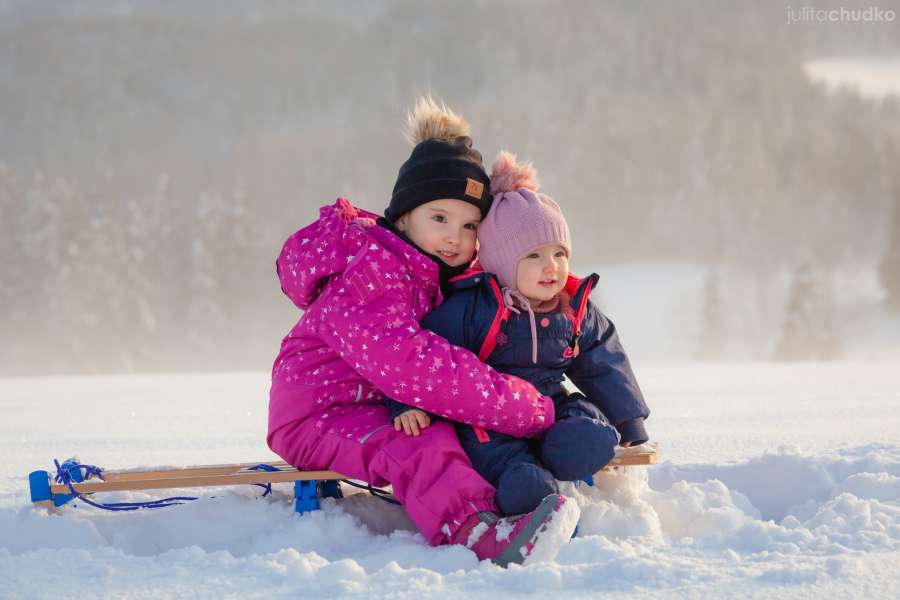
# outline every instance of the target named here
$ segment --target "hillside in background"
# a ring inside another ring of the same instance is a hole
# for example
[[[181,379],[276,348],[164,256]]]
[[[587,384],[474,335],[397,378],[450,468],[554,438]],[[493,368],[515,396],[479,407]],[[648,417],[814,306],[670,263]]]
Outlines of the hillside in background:
[[[410,151],[399,132],[405,110],[418,92],[434,91],[471,120],[476,145],[488,161],[503,147],[536,164],[545,190],[562,204],[572,225],[577,267],[639,261],[742,276],[708,283],[705,274],[688,313],[697,321],[689,357],[777,359],[778,341],[747,344],[729,310],[716,326],[715,287],[724,302],[740,299],[778,338],[790,319],[791,282],[811,268],[816,291],[817,302],[794,299],[803,314],[841,314],[848,294],[884,299],[893,268],[878,269],[892,249],[900,246],[900,181],[900,102],[895,95],[874,99],[809,80],[803,66],[820,59],[896,60],[900,53],[897,23],[787,24],[785,3],[696,2],[689,4],[568,2],[563,12],[550,2],[512,1],[487,3],[352,2],[186,5],[164,2],[6,2],[0,14],[0,374],[266,368],[297,313],[281,296],[272,265],[284,238],[340,194],[375,212],[385,207],[398,167]],[[632,348],[682,343],[682,338],[652,332]],[[863,290],[843,290],[848,272],[876,274]],[[658,317],[668,311],[645,297],[625,300]],[[674,349],[659,360],[684,359],[686,351]],[[804,342],[799,355],[812,358],[813,342]],[[724,338],[717,346],[704,330]]]

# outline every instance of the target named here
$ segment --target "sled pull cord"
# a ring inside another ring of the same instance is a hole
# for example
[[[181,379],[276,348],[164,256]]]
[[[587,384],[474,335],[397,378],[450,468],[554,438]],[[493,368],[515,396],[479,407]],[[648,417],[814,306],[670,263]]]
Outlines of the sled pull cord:
[[[248,471],[259,471],[261,470],[269,472],[278,472],[279,469],[270,465],[260,463],[260,464],[247,468]],[[272,483],[255,483],[251,485],[254,485],[263,488],[264,491],[261,497],[266,497],[272,493]]]
[[[360,484],[350,480],[342,479],[341,482],[352,486],[358,488],[366,490],[372,495],[388,503],[398,505],[402,505],[402,503],[388,496],[391,495],[386,490],[367,485]]]
[[[66,463],[66,467],[61,466],[58,460],[53,459],[57,470],[55,481],[68,487],[71,494],[75,497],[87,504],[101,509],[113,511],[129,511],[144,508],[162,508],[182,504],[187,501],[197,500],[197,497],[173,497],[150,501],[139,502],[99,503],[91,500],[76,490],[72,482],[86,479],[90,475],[98,476],[103,481],[102,469],[93,465],[85,465],[78,463]],[[81,474],[81,469],[85,469],[84,475]],[[72,476],[74,470],[77,476]]]

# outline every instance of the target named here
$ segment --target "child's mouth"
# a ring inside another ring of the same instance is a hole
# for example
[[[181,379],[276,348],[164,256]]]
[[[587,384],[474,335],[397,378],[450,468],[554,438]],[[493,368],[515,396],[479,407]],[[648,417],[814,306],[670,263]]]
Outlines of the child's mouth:
[[[445,259],[451,260],[457,257],[458,253],[454,252],[442,251],[439,250],[437,253],[439,256]]]
[[[551,288],[555,286],[556,284],[556,280],[554,279],[550,279],[546,280],[543,280],[538,282],[541,287],[547,288]]]

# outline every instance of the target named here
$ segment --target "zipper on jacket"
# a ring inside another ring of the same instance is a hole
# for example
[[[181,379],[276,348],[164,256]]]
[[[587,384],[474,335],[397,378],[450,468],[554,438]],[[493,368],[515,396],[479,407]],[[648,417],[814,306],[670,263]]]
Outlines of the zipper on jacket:
[[[359,443],[362,444],[364,443],[373,435],[386,427],[390,427],[394,426],[390,423],[388,423],[377,427],[369,432],[361,438],[359,439]]]

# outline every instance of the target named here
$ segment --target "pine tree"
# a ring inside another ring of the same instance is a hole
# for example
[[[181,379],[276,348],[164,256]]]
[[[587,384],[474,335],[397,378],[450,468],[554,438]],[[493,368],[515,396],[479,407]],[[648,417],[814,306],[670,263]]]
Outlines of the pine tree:
[[[830,287],[820,271],[810,264],[803,264],[794,273],[781,337],[777,345],[775,356],[778,360],[798,361],[803,360],[831,360],[840,355],[841,351],[834,320],[833,309],[833,300]]]
[[[15,209],[21,193],[17,176],[10,168],[0,162],[0,256],[5,257],[0,266],[0,305],[3,309],[0,313],[0,374],[5,374],[5,366],[10,364],[22,350],[23,340],[20,333],[28,330],[24,318],[27,313],[27,295],[29,278],[19,241],[14,235],[18,224],[18,218]]]
[[[720,269],[712,268],[707,273],[704,287],[702,303],[702,312],[700,316],[700,327],[699,346],[696,352],[697,359],[705,360],[717,360],[722,358],[724,351],[724,305],[722,295],[722,275]]]
[[[891,234],[886,251],[880,265],[880,276],[882,285],[886,293],[886,304],[890,310],[900,313],[900,196],[894,206]]]

